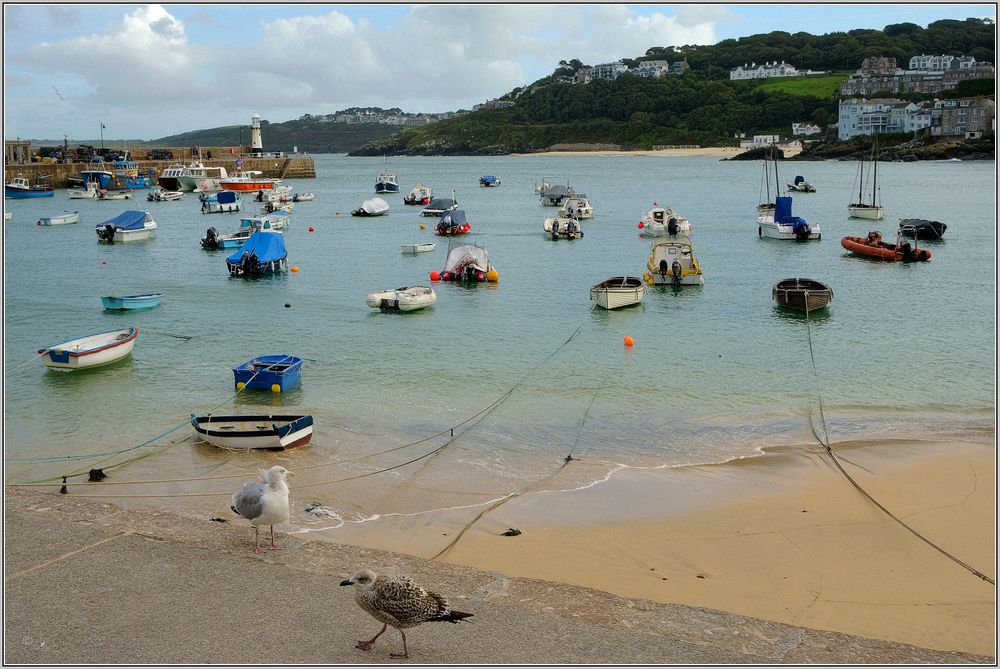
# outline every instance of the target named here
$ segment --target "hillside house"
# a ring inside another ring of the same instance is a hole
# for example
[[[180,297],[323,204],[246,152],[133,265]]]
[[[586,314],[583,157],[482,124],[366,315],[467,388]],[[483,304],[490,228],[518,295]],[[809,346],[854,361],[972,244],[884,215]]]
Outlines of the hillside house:
[[[945,100],[935,100],[932,112],[931,134],[935,136],[966,136],[987,131],[993,128],[995,116],[995,101],[984,97],[979,98],[964,98]]]
[[[591,79],[603,79],[614,80],[623,74],[629,71],[629,68],[620,60],[613,63],[604,63],[592,66]]]
[[[930,109],[920,104],[906,102],[895,98],[867,99],[852,98],[840,100],[838,120],[838,139],[847,140],[860,135],[891,133],[914,132],[931,126],[932,115]]]
[[[817,124],[803,123],[792,123],[792,132],[793,136],[817,134],[822,132],[822,128]]]

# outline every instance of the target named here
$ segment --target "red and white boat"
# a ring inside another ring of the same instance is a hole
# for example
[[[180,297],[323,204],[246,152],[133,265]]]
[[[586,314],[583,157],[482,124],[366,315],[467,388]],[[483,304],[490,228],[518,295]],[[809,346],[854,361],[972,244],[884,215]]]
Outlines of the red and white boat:
[[[256,191],[271,190],[277,180],[263,177],[263,172],[259,171],[243,171],[234,173],[232,176],[222,179],[218,182],[222,189],[234,191]]]

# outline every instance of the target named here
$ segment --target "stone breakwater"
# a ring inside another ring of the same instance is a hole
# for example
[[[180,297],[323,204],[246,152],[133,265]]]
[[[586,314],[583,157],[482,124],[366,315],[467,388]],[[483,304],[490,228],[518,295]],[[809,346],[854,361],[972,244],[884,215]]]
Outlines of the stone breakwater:
[[[286,179],[315,178],[316,174],[314,159],[310,156],[296,156],[285,158],[243,158],[242,170],[257,170],[263,172],[265,177]],[[50,185],[59,188],[66,187],[69,178],[78,175],[87,167],[87,163],[27,163],[22,165],[14,163],[5,165],[4,174],[4,182],[9,183],[13,177],[24,175],[32,184],[43,175],[48,175]],[[171,165],[181,164],[181,161],[145,161],[136,161],[140,174],[148,174],[152,168],[158,174]],[[206,166],[222,166],[230,173],[237,170],[236,157],[231,158],[207,160],[200,161]]]

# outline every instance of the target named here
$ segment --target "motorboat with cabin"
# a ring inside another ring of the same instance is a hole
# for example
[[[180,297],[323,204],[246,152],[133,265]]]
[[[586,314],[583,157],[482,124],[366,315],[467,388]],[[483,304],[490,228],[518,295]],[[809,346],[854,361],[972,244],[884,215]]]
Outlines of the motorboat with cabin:
[[[155,220],[148,212],[143,211],[129,210],[96,226],[95,230],[99,241],[111,244],[144,240],[151,238],[157,227]]]
[[[584,194],[576,194],[566,198],[560,209],[560,214],[573,217],[579,220],[593,218],[594,210],[586,195]]]
[[[181,191],[180,178],[184,173],[186,167],[182,164],[175,164],[166,168],[158,175],[157,180],[158,185],[163,189],[169,191]]]
[[[574,190],[571,186],[568,178],[560,177],[543,177],[541,183],[536,186],[536,191],[539,195],[542,206],[552,206],[561,207],[565,199],[576,194]],[[557,179],[565,179],[565,185],[554,183]]]
[[[206,166],[202,163],[195,161],[184,168],[179,178],[179,190],[186,192],[203,192],[210,193],[222,190],[221,181],[229,177],[226,168],[221,166]]]
[[[643,215],[638,225],[644,237],[658,237],[682,235],[690,235],[693,229],[688,220],[671,208],[660,206],[654,201],[651,209]]]
[[[703,285],[704,281],[701,268],[694,254],[690,240],[683,235],[672,238],[663,238],[653,242],[647,262],[647,271],[643,276],[648,285]]]

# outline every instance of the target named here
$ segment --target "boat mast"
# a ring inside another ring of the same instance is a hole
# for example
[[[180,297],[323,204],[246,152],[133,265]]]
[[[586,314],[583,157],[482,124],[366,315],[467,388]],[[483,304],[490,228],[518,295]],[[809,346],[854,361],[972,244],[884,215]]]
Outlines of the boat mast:
[[[778,174],[778,160],[776,152],[777,151],[776,146],[772,145],[771,150],[772,157],[774,162],[774,171],[776,187],[776,198],[780,191],[779,181]]]
[[[875,207],[876,205],[877,177],[877,128],[874,133],[873,150],[873,163],[874,167],[873,174],[873,187],[872,206]]]
[[[858,179],[859,191],[858,199],[857,201],[859,205],[863,204],[863,194],[864,172],[864,155],[863,150],[860,153],[860,159]]]

